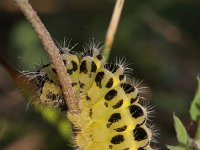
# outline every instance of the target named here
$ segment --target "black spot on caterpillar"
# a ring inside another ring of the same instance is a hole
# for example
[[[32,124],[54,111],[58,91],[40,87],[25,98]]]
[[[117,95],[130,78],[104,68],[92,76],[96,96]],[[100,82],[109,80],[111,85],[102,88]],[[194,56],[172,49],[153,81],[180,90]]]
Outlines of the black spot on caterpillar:
[[[106,85],[107,88],[111,88],[113,85],[113,78],[110,78]]]
[[[114,109],[120,108],[122,106],[123,102],[123,100],[120,100],[118,103],[112,106]]]
[[[144,112],[143,111],[139,106],[135,105],[131,105],[130,107],[129,105],[129,110],[131,115],[132,115],[133,118],[137,118],[141,116],[143,116]]]
[[[120,113],[115,113],[113,114],[112,114],[108,121],[108,122],[112,123],[117,122],[121,119],[121,117]]]
[[[98,72],[95,79],[96,85],[100,88],[102,88],[102,83],[101,82],[104,77],[104,74],[106,73],[102,72]]]
[[[119,144],[123,142],[124,140],[124,139],[123,135],[116,135],[118,136],[114,136],[111,140],[111,143],[114,144]]]
[[[111,101],[109,100],[112,100],[116,95],[117,97],[117,91],[113,89],[109,91],[105,96],[105,100]]]
[[[147,139],[148,136],[146,131],[142,128],[141,127],[137,127],[133,130],[133,134],[136,141],[140,141],[146,139]]]
[[[127,125],[125,125],[119,128],[113,129],[116,130],[118,132],[122,132],[126,130],[127,129]]]
[[[131,84],[123,83],[122,82],[121,86],[124,90],[126,94],[128,94],[132,92],[134,92],[135,89]]]
[[[88,71],[86,61],[83,61],[80,66],[80,73],[82,73],[82,72],[86,74],[87,74]]]
[[[91,66],[91,72],[94,72],[95,73],[97,69],[97,67],[95,63],[93,62],[95,61],[92,61]]]

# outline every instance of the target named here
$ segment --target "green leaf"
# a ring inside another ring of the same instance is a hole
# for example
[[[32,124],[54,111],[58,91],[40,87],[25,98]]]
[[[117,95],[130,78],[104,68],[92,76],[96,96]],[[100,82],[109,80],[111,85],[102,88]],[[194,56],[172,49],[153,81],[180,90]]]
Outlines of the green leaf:
[[[179,146],[175,146],[167,145],[167,148],[170,150],[186,150],[187,148]]]
[[[200,76],[197,77],[198,83],[198,85],[196,93],[191,105],[190,112],[191,118],[195,121],[199,121],[200,119]]]
[[[197,123],[197,127],[196,130],[195,139],[199,141],[199,148],[200,146],[200,119]]]
[[[180,144],[187,145],[188,139],[187,131],[186,130],[184,126],[178,117],[174,115],[173,118],[174,118],[175,128],[177,136],[177,138]]]

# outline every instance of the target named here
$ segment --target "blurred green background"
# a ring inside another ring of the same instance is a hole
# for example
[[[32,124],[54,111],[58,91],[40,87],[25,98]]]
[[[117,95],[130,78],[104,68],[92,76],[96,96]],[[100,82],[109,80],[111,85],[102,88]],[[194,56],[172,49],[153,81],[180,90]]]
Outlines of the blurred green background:
[[[168,0],[164,1],[156,0],[126,0],[110,57],[110,62],[116,58],[125,56],[133,69],[134,77],[138,80],[143,80],[143,85],[148,87],[148,91],[145,96],[155,108],[155,114],[152,123],[159,127],[158,146],[161,149],[165,149],[166,144],[172,145],[177,143],[176,137],[173,125],[172,117],[173,111],[179,116],[192,135],[193,125],[191,122],[188,111],[196,89],[196,77],[200,70],[200,1],[196,0]],[[52,121],[51,112],[42,115],[32,107],[26,110],[26,106],[31,99],[26,97],[33,87],[24,87],[24,82],[18,78],[13,69],[24,70],[34,70],[35,66],[43,62],[49,62],[41,44],[31,27],[19,10],[9,0],[0,0],[0,101],[0,149],[11,150],[25,149],[26,150],[51,150],[72,149],[73,145],[69,140],[70,130],[67,120],[63,122],[64,112],[60,116]],[[83,50],[82,45],[90,39],[94,38],[103,43],[115,2],[114,0],[38,0],[32,0],[31,3],[38,13],[54,40],[60,43],[65,39],[72,39],[72,45],[78,43],[74,50],[80,51]],[[67,133],[61,134],[64,130]],[[62,122],[58,124],[55,122]]]

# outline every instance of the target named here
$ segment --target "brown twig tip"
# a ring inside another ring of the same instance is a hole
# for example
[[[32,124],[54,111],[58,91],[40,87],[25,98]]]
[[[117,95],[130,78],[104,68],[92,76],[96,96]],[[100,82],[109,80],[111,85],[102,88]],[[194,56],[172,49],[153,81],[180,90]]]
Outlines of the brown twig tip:
[[[68,111],[71,113],[77,113],[78,111],[78,104],[77,106],[78,101],[76,100],[75,95],[73,89],[71,85],[71,80],[68,74],[61,57],[59,53],[59,49],[57,48],[50,35],[46,28],[32,7],[29,3],[28,0],[14,0],[23,13],[27,19],[31,24],[42,43],[51,60],[55,67],[56,73],[57,71],[58,78],[61,84],[63,93],[67,104],[68,106]]]
[[[22,2],[27,1],[29,0],[10,0],[18,3]]]
[[[20,3],[28,3],[30,1],[28,0],[11,0],[14,1],[16,3],[17,3],[18,6],[19,4]]]
[[[116,2],[112,16],[108,29],[106,35],[105,40],[105,44],[104,55],[106,59],[107,60],[109,56],[110,52],[114,39],[115,35],[119,22],[119,21],[121,14],[124,4],[125,0],[116,0]]]

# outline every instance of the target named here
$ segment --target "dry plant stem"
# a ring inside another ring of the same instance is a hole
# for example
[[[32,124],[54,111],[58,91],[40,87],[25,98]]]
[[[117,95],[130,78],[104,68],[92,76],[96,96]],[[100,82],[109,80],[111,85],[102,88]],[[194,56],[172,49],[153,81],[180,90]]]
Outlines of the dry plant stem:
[[[123,7],[125,0],[116,0],[116,2],[114,10],[112,16],[107,32],[105,39],[105,43],[104,54],[106,61],[108,60],[110,54],[110,50],[111,50],[115,35],[119,21]]]
[[[49,33],[32,7],[28,1],[29,0],[14,0],[26,17],[28,21],[32,24],[32,26],[37,34],[43,45],[51,60],[55,67],[59,80],[61,84],[64,95],[68,108],[68,113],[78,113],[77,101],[75,98],[74,92],[72,87],[71,85],[71,81],[65,67],[61,57],[59,53],[59,51],[52,39]]]

